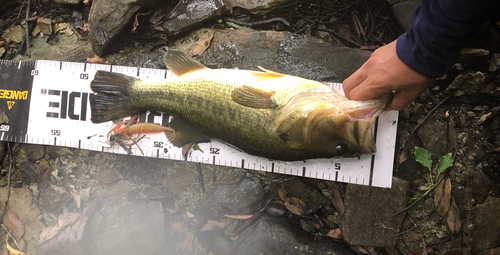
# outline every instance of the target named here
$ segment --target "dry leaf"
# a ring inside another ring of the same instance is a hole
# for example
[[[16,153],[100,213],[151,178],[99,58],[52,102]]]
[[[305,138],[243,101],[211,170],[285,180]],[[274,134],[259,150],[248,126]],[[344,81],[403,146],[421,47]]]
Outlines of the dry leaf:
[[[200,37],[193,49],[191,56],[197,56],[202,54],[210,45],[210,43],[213,37],[213,33],[207,32]]]
[[[369,253],[366,249],[361,246],[356,246],[360,252],[365,254],[369,254]]]
[[[220,230],[226,227],[229,223],[230,222],[235,222],[233,221],[226,221],[220,222],[212,220],[208,220],[208,222],[200,229],[200,233],[206,231],[213,231]]]
[[[174,222],[172,223],[171,224],[172,228],[178,232],[186,232],[188,229],[183,222]]]
[[[25,229],[23,223],[21,222],[16,214],[9,210],[8,210],[6,215],[5,224],[6,222],[6,227],[9,229],[16,240],[21,240],[25,232]]]
[[[297,215],[305,215],[307,211],[307,207],[305,203],[301,200],[297,198],[291,197],[293,198],[287,198],[285,202],[285,205],[288,210],[293,213]]]
[[[434,196],[434,203],[440,216],[445,216],[448,211],[450,206],[451,192],[451,181],[449,177],[446,177],[446,179],[442,181],[436,189],[436,192]]]
[[[74,188],[70,186],[67,186],[66,188],[68,192],[72,195],[73,199],[75,202],[77,206],[77,208],[80,208],[81,203],[81,199],[78,191]]]
[[[252,218],[255,215],[233,215],[225,214],[224,217],[225,217],[233,219],[238,219],[243,220]]]
[[[342,236],[340,228],[338,228],[331,230],[327,235],[327,236],[337,239],[343,239],[343,236]]]
[[[100,57],[96,55],[92,58],[87,58],[87,62],[91,63],[104,64],[109,64],[109,62],[108,62],[103,58]]]
[[[55,250],[60,253],[69,252],[77,254],[82,252],[79,242],[83,236],[84,228],[90,215],[95,211],[97,205],[93,204],[84,209],[84,210],[81,214],[69,213],[66,208],[63,208],[64,213],[60,215],[56,226],[43,228],[39,235],[39,242],[38,240],[39,252],[47,254],[53,254]]]
[[[139,25],[138,16],[136,13],[135,18],[135,19],[133,23],[133,27],[131,31],[134,32],[137,28]]]
[[[83,0],[83,2],[86,6],[87,5],[92,1],[90,0]]]
[[[185,237],[184,241],[180,244],[180,248],[184,251],[185,251],[189,254],[192,253],[193,249],[192,244],[194,237],[194,235],[190,232],[185,232]]]
[[[448,225],[451,231],[451,232],[455,234],[459,232],[461,227],[461,221],[460,212],[456,204],[454,199],[452,199],[452,202],[450,207],[448,211],[447,220]]]
[[[283,185],[282,184],[282,188],[278,190],[279,198],[280,196],[281,200],[285,201],[286,197],[287,197],[287,193],[286,190],[285,190]]]
[[[26,253],[23,253],[23,252],[13,248],[9,245],[8,238],[9,240],[9,234],[7,234],[6,237],[6,248],[8,251],[10,255],[22,255]]]
[[[337,188],[338,188],[338,186],[334,186],[331,190],[332,190],[332,194],[331,199],[332,203],[337,210],[339,214],[339,216],[342,216],[344,213],[344,204],[340,193]]]
[[[319,225],[312,223],[314,222],[308,221],[300,220],[301,227],[307,232],[312,233],[316,233],[319,229]]]

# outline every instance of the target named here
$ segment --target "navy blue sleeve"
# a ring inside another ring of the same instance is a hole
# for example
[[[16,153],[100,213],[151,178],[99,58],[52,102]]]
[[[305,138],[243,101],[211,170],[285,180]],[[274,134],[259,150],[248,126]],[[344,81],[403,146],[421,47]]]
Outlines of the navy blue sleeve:
[[[404,34],[398,38],[396,46],[397,55],[403,62],[413,70],[427,77],[436,78],[444,74],[449,67],[454,63],[460,51],[469,41],[472,37],[486,21],[500,16],[500,1],[496,0],[422,0],[420,5],[415,11],[412,18],[412,27]]]

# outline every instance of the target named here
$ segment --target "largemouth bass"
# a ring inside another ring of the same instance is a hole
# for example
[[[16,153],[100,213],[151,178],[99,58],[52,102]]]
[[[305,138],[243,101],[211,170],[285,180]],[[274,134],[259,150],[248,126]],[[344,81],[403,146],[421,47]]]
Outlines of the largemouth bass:
[[[175,117],[170,126],[174,131],[166,132],[168,138],[174,145],[179,147],[192,142],[201,142],[210,137],[224,141],[243,150],[247,153],[272,159],[291,161],[318,158],[329,158],[337,156],[355,156],[376,151],[372,136],[371,123],[385,109],[390,98],[361,102],[349,100],[322,83],[271,71],[259,67],[262,71],[210,69],[177,50],[170,50],[163,56],[167,68],[178,76],[157,82],[147,82],[121,74],[102,71],[97,72],[90,88],[96,93],[91,101],[92,121],[98,123],[118,119],[148,110],[165,112]]]

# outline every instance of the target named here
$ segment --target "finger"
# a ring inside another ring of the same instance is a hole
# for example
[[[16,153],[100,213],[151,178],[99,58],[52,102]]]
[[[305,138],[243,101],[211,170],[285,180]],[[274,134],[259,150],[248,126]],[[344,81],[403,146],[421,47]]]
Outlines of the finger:
[[[344,95],[348,98],[350,99],[350,91],[354,88],[358,86],[360,84],[365,80],[366,80],[367,76],[364,74],[363,67],[362,67],[355,72],[349,77],[343,81],[343,85]]]
[[[419,90],[415,91],[397,91],[394,95],[393,99],[390,106],[391,109],[400,111],[401,110],[402,110],[409,104],[418,97],[421,93],[421,92],[422,91]]]
[[[370,80],[367,79],[360,84],[356,87],[351,90],[349,94],[351,100],[362,101],[370,100],[371,99],[375,99],[384,94],[392,92],[390,89],[384,88],[381,86],[370,84]]]

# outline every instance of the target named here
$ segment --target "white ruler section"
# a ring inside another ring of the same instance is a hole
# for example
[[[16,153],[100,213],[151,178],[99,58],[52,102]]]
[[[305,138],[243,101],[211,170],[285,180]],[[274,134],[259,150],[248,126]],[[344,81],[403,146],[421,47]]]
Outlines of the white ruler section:
[[[27,133],[25,137],[15,139],[28,143],[71,147],[76,148],[122,154],[129,153],[119,146],[112,146],[108,140],[108,134],[112,127],[112,123],[93,124],[90,120],[91,116],[89,98],[93,95],[89,85],[97,70],[104,70],[126,74],[145,80],[160,80],[173,75],[170,71],[155,69],[53,61],[36,61],[34,75]],[[374,125],[377,152],[372,155],[365,155],[359,158],[337,158],[287,162],[272,160],[247,154],[229,145],[214,139],[209,143],[198,144],[202,151],[190,150],[186,159],[182,154],[181,149],[173,146],[166,138],[165,133],[150,134],[139,142],[144,155],[135,145],[131,149],[131,154],[137,156],[188,161],[227,166],[278,173],[388,188],[391,186],[398,115],[397,111],[390,111],[382,114]],[[169,117],[166,113],[148,112],[144,119],[160,124],[164,123]],[[331,83],[331,87],[342,93],[341,84],[337,83]]]

